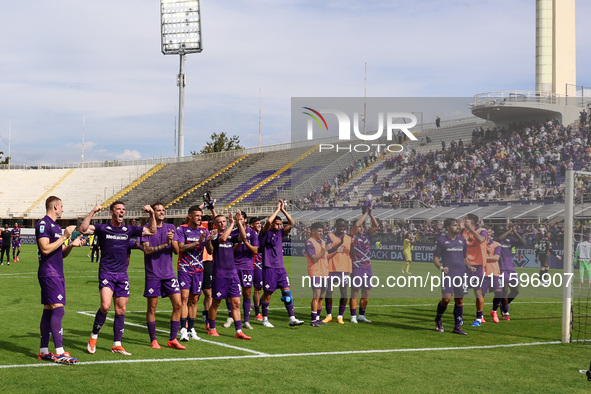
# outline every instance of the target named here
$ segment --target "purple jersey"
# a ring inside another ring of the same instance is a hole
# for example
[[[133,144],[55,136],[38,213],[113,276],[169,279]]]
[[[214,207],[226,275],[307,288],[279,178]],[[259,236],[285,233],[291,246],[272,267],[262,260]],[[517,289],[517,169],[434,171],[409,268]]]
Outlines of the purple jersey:
[[[260,248],[262,249],[263,263],[263,267],[268,268],[284,268],[283,261],[283,247],[282,240],[283,234],[282,230],[269,230],[259,238],[260,244]]]
[[[371,268],[370,253],[370,249],[371,239],[370,230],[366,229],[361,235],[356,235],[354,239],[353,246],[354,253],[353,264],[353,268]]]
[[[238,235],[229,236],[225,242],[220,243],[220,235],[216,239],[211,242],[214,249],[213,254],[213,277],[222,278],[230,278],[237,277],[236,265],[234,259],[234,253],[233,248],[234,244],[238,243]]]
[[[102,251],[99,268],[99,271],[105,271],[115,273],[126,273],[129,265],[128,256],[128,245],[132,237],[140,237],[144,228],[132,225],[124,225],[120,227],[116,227],[109,223],[105,224],[95,224],[94,235],[99,237],[99,242]]]
[[[15,243],[17,243],[21,241],[21,229],[19,228],[13,228],[11,231],[12,242]]]
[[[145,274],[146,279],[165,279],[174,278],[175,274],[172,265],[172,246],[170,245],[163,249],[150,254],[144,254]],[[148,242],[151,248],[167,243],[167,235],[169,231],[175,231],[175,226],[168,223],[162,223],[162,227],[157,227],[157,231],[155,235],[141,238],[141,243]]]
[[[206,239],[209,234],[208,230],[202,227],[198,227],[194,229],[189,226],[181,226],[176,229],[174,239],[175,241],[184,243],[185,245],[199,241],[203,233],[204,235],[202,243],[193,249],[180,253],[177,271],[178,270],[188,273],[197,273],[195,272],[203,273],[203,251],[206,243]]]
[[[240,243],[239,245],[234,248],[234,257],[237,270],[252,270],[253,268],[254,255],[250,250],[244,243]],[[255,230],[249,228],[245,228],[247,242],[254,247],[258,247],[259,245],[258,235]],[[238,237],[239,233],[238,228],[232,232],[232,236]]]
[[[508,237],[503,240],[496,240],[500,245],[501,252],[500,253],[499,266],[500,270],[505,271],[510,271],[515,272],[515,267],[513,261],[513,255],[511,249],[516,246],[519,245],[519,241],[515,238],[511,237]]]
[[[38,275],[39,278],[46,277],[64,277],[63,268],[63,255],[62,246],[59,247],[54,251],[47,255],[42,255],[38,242],[40,238],[48,238],[50,244],[52,243],[62,236],[62,231],[60,226],[49,217],[45,216],[36,224],[35,235],[37,241],[39,262]]]
[[[455,239],[452,239],[447,236],[440,237],[436,242],[436,248],[434,254],[434,256],[439,258],[442,265],[449,268],[452,272],[464,271],[466,268],[464,260],[467,255],[467,246],[466,242],[462,236],[458,235]]]

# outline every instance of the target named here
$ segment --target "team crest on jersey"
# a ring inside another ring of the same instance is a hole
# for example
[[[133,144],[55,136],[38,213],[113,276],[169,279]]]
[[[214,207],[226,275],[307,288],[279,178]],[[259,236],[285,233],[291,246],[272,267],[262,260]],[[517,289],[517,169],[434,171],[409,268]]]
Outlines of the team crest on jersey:
[[[123,232],[124,231],[127,231],[127,227],[122,227]]]
[[[57,299],[61,301],[64,297],[63,298],[62,294],[60,294],[56,297],[59,298]]]
[[[518,250],[517,254],[514,256],[513,261],[514,265],[519,266],[517,267],[522,267],[526,266],[529,261],[529,259],[525,254]]]

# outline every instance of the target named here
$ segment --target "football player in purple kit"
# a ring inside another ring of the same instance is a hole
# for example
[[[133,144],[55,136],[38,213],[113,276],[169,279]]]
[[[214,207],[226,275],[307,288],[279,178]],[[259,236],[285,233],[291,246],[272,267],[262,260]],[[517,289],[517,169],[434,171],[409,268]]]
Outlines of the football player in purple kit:
[[[113,300],[115,304],[115,317],[113,326],[114,336],[114,341],[111,352],[126,355],[132,355],[123,348],[121,342],[124,330],[124,324],[126,308],[130,292],[129,280],[127,272],[129,261],[127,257],[129,240],[133,237],[156,235],[156,222],[153,208],[147,204],[142,210],[149,213],[150,218],[147,227],[140,227],[133,225],[124,225],[124,218],[126,211],[124,203],[120,201],[115,201],[109,207],[111,218],[108,223],[91,225],[90,223],[94,215],[105,208],[98,204],[91,210],[80,226],[80,231],[85,234],[94,234],[98,236],[102,251],[99,266],[99,288],[101,304],[95,316],[92,332],[87,345],[87,349],[90,354],[95,354],[99,331],[105,322]]]
[[[156,337],[156,323],[155,314],[158,303],[158,297],[169,297],[172,304],[173,310],[170,322],[170,335],[166,346],[181,350],[187,349],[177,341],[177,336],[180,326],[181,308],[182,304],[179,284],[172,265],[172,257],[173,251],[172,244],[175,233],[175,225],[164,222],[165,213],[164,204],[157,202],[151,205],[154,212],[157,230],[155,235],[142,237],[141,241],[144,254],[145,274],[145,289],[144,296],[147,300],[146,320],[152,348],[161,349]]]
[[[350,302],[351,320],[352,323],[364,322],[371,323],[371,321],[365,317],[365,313],[371,288],[372,269],[371,267],[370,252],[371,238],[378,232],[379,224],[372,213],[372,208],[365,205],[362,209],[363,214],[356,222],[352,231],[353,240],[350,254],[352,259],[353,268],[351,284],[352,285]],[[359,314],[359,318],[357,318],[357,296],[361,288],[361,294]],[[371,227],[367,228],[365,221],[369,214],[371,222]]]
[[[261,293],[263,285],[262,266],[262,255],[259,250],[253,257],[253,271],[254,269],[253,278],[254,293],[253,297],[255,314],[256,314],[255,318],[259,321],[263,320],[261,312]],[[254,217],[249,220],[250,228],[254,230],[257,234],[257,239],[260,234],[262,227],[260,219],[258,217]]]
[[[295,318],[293,299],[290,289],[289,279],[283,263],[283,236],[288,235],[295,223],[293,219],[286,210],[284,201],[280,199],[274,212],[269,217],[259,236],[260,248],[263,258],[263,283],[264,293],[261,301],[263,320],[263,326],[271,328],[274,327],[268,320],[268,314],[271,297],[276,289],[281,289],[282,295],[281,299],[284,303],[289,315],[289,326],[297,326],[305,323]],[[288,221],[288,223],[284,228],[281,218],[278,217],[279,212],[283,213]]]
[[[174,234],[173,245],[174,249],[178,252],[179,256],[177,271],[181,290],[182,307],[182,311],[180,320],[181,324],[181,333],[180,337],[181,341],[188,341],[190,338],[194,340],[200,340],[194,327],[197,314],[197,306],[202,290],[204,275],[203,252],[206,245],[206,239],[209,234],[208,230],[201,226],[202,222],[202,207],[195,205],[189,208],[188,213],[188,222],[186,226],[179,226]],[[185,327],[188,321],[188,328]]]
[[[21,229],[19,225],[20,224],[15,222],[14,227],[11,231],[12,242],[13,262],[17,262],[20,261],[19,257],[21,250]],[[16,256],[15,254],[16,251]]]
[[[468,335],[461,329],[463,312],[463,297],[468,294],[467,287],[468,272],[475,272],[476,268],[471,266],[467,258],[467,245],[465,240],[460,234],[459,222],[455,219],[446,219],[443,226],[447,230],[447,234],[437,239],[433,262],[436,267],[443,273],[442,278],[442,298],[437,307],[437,312],[435,320],[437,331],[444,332],[442,321],[442,317],[453,295],[455,303],[454,312],[455,325],[453,332],[462,335]]]
[[[258,234],[254,229],[246,226],[247,220],[247,214],[241,211],[241,215],[237,217],[237,221],[241,221],[245,231],[246,239],[238,244],[234,245],[234,256],[236,267],[242,290],[242,299],[244,319],[243,327],[249,329],[253,329],[249,322],[251,305],[251,299],[254,276],[254,271],[253,262],[258,252],[259,245]],[[240,229],[234,229],[230,235],[234,236],[238,235]],[[228,319],[231,323],[223,325],[227,328],[233,322],[233,318]],[[230,311],[231,309],[231,304],[228,304]]]
[[[499,225],[494,227],[495,240],[500,244],[501,250],[499,262],[503,286],[503,297],[500,299],[494,298],[491,314],[497,314],[497,309],[501,304],[502,319],[508,321],[510,320],[509,305],[519,293],[519,284],[513,260],[512,248],[518,246],[524,246],[526,243],[525,239],[516,230],[514,225],[510,223],[506,227]]]
[[[69,239],[77,226],[68,226],[64,231],[63,236],[61,228],[55,221],[61,217],[63,210],[62,200],[55,196],[49,196],[45,202],[46,210],[46,216],[39,220],[36,226],[35,233],[38,249],[39,266],[38,271],[38,278],[41,288],[41,301],[44,306],[40,325],[41,339],[40,351],[38,358],[42,360],[54,361],[58,363],[72,364],[77,363],[78,359],[71,357],[69,353],[64,351],[63,344],[63,334],[62,323],[66,301],[65,282],[63,268],[63,259],[68,256],[73,247],[78,247],[83,245],[82,235],[72,241],[65,247],[64,242]],[[48,347],[52,335],[55,347],[55,354],[50,353]]]
[[[207,238],[207,242],[208,248],[213,248],[213,252],[212,305],[209,311],[209,328],[208,335],[215,336],[219,336],[216,327],[216,318],[218,309],[222,300],[229,299],[232,305],[232,315],[236,331],[236,338],[250,340],[252,337],[245,335],[242,331],[242,325],[240,307],[240,280],[239,280],[234,257],[234,245],[246,241],[246,235],[244,223],[239,209],[236,214],[236,220],[239,232],[232,234],[234,219],[230,211],[228,221],[224,215],[217,215],[213,220],[218,231],[212,231]]]

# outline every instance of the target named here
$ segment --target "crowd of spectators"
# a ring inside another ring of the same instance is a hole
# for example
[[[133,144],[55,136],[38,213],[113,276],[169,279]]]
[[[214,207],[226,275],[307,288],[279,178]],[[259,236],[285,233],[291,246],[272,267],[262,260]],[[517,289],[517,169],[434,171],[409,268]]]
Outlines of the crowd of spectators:
[[[404,201],[420,201],[423,206],[435,207],[448,203],[479,202],[506,200],[534,201],[550,199],[560,201],[564,199],[564,190],[562,186],[567,168],[588,169],[591,165],[591,147],[590,118],[584,110],[578,127],[562,125],[555,119],[544,122],[537,121],[514,123],[505,127],[485,129],[481,127],[474,129],[469,144],[461,140],[440,143],[442,148],[419,154],[413,149],[397,154],[390,154],[385,160],[385,168],[392,169],[401,176],[403,182],[395,187],[388,178],[379,179],[376,173],[369,175],[374,186],[379,183],[381,195],[375,196],[360,195],[358,190],[343,192],[343,185],[355,172],[368,164],[368,158],[364,162],[359,160],[356,167],[352,165],[339,174],[332,185],[328,181],[323,186],[322,193],[314,192],[295,203],[301,208],[344,205],[360,205],[368,198],[397,208]]]

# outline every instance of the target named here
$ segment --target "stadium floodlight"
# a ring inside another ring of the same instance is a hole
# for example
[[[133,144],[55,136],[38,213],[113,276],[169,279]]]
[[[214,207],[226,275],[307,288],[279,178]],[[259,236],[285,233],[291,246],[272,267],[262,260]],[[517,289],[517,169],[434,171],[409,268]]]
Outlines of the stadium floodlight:
[[[173,54],[180,55],[180,64],[179,73],[177,77],[177,85],[179,89],[178,150],[178,157],[184,156],[184,88],[186,84],[186,79],[184,71],[185,54],[198,53],[202,51],[201,31],[200,0],[161,0],[160,4],[161,14],[161,50],[164,55],[168,55]]]

